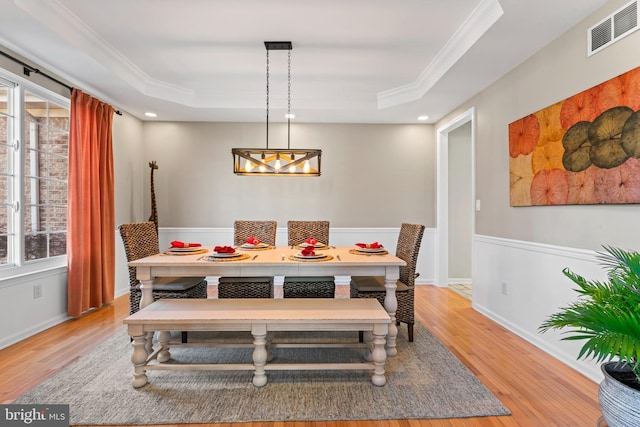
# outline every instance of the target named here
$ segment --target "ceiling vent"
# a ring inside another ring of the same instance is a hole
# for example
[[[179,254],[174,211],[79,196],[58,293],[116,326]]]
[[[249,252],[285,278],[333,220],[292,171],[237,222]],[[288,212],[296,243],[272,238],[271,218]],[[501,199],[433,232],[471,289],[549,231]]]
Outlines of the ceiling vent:
[[[621,8],[589,29],[587,33],[588,49],[588,57],[630,34],[639,28],[638,24],[639,20],[638,9],[638,4],[639,0],[634,0]]]

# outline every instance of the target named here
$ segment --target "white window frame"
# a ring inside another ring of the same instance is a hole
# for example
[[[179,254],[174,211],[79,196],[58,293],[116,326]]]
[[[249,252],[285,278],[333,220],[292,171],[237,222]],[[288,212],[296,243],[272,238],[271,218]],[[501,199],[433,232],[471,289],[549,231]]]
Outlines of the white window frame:
[[[25,261],[24,230],[25,182],[24,159],[25,154],[24,145],[28,143],[25,139],[24,102],[24,94],[27,92],[64,107],[70,111],[70,99],[55,93],[19,76],[0,68],[0,78],[6,83],[15,85],[13,89],[13,123],[8,125],[8,131],[7,138],[8,142],[13,141],[16,148],[13,157],[13,170],[14,176],[13,189],[13,202],[16,207],[8,227],[12,225],[14,230],[8,229],[8,233],[13,232],[13,238],[7,240],[7,257],[8,263],[0,266],[0,280],[17,277],[38,272],[67,267],[67,254],[35,260]]]

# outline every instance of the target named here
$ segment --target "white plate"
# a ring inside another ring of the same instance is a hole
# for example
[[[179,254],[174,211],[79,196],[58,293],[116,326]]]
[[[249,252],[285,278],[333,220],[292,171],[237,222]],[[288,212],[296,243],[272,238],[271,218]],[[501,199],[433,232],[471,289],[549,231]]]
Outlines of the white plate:
[[[307,256],[303,255],[300,253],[294,255],[294,258],[305,259],[314,259],[323,258],[327,256],[327,255],[319,253],[317,253],[314,255]]]
[[[193,252],[198,251],[204,249],[201,247],[189,247],[185,248],[170,248],[169,251],[172,252]]]
[[[326,244],[319,242],[314,245],[309,244],[305,242],[306,243],[302,243],[297,247],[304,248],[312,246],[316,248],[321,248],[326,246]]]
[[[216,253],[214,252],[211,256],[210,254],[211,257],[216,258],[228,258],[240,256],[243,254],[237,252],[231,253]]]
[[[376,253],[386,251],[386,249],[384,248],[363,248],[356,246],[357,250],[361,252],[374,253]]]
[[[241,248],[248,249],[265,248],[271,245],[264,243],[262,243],[262,242],[256,245],[255,245],[248,243],[243,244],[242,243]]]

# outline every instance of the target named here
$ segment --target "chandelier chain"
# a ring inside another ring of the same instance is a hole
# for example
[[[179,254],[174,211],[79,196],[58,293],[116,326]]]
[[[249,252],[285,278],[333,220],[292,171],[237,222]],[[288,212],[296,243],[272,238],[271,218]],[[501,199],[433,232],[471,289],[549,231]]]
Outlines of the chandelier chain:
[[[290,131],[291,109],[291,50],[289,50],[288,53],[288,96],[287,103],[288,101],[287,110],[287,148],[290,149]]]
[[[290,116],[291,110],[291,50],[289,50],[288,53],[288,104],[287,111],[289,116]]]
[[[269,128],[269,49],[267,49],[266,52],[266,147],[268,150]]]

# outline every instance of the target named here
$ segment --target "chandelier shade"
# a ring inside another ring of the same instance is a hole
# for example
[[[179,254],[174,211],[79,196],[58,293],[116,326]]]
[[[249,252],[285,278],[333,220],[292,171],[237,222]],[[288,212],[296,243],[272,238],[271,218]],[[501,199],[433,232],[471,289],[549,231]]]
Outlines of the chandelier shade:
[[[295,117],[291,112],[291,57],[292,43],[288,41],[265,41],[266,57],[266,148],[233,148],[232,153],[234,165],[234,174],[248,176],[304,176],[315,177],[320,176],[321,170],[321,149],[290,149],[290,124],[291,118]],[[288,68],[287,127],[287,149],[277,149],[269,148],[269,50],[288,50]]]

